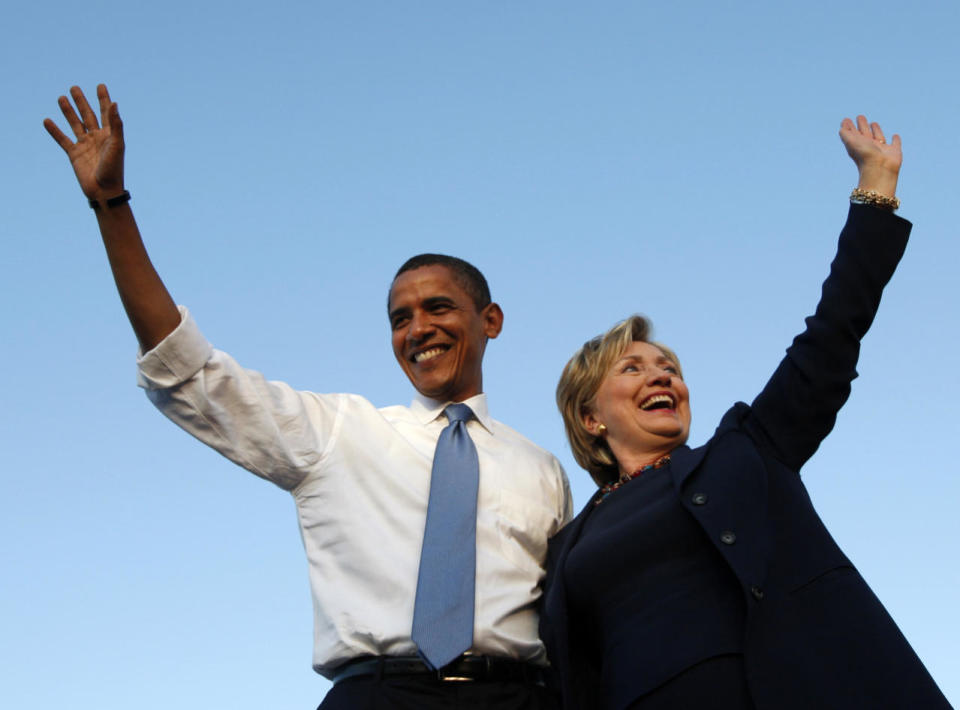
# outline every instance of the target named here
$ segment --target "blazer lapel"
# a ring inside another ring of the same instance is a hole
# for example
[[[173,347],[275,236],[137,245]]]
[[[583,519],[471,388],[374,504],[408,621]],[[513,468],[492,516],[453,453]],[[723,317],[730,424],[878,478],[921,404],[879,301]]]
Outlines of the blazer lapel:
[[[682,488],[683,484],[690,475],[701,462],[707,450],[707,446],[701,446],[695,449],[691,449],[685,445],[671,451],[670,469],[675,488],[679,492]]]

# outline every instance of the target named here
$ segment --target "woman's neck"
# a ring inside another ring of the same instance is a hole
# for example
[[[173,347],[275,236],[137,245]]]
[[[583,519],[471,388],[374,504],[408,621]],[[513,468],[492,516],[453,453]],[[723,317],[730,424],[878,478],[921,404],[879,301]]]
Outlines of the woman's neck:
[[[625,478],[646,466],[652,465],[665,456],[670,454],[674,449],[673,447],[665,447],[661,450],[637,452],[626,452],[617,457],[621,478]]]

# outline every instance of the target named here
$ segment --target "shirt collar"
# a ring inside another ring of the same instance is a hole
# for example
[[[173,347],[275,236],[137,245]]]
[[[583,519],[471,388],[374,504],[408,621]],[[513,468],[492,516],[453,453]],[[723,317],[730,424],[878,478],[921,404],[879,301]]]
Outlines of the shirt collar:
[[[410,408],[416,418],[423,424],[427,424],[443,416],[444,409],[453,402],[433,400],[417,393],[412,402]],[[477,420],[488,432],[493,433],[492,422],[488,410],[487,399],[485,393],[480,393],[461,402],[468,405],[474,413]]]

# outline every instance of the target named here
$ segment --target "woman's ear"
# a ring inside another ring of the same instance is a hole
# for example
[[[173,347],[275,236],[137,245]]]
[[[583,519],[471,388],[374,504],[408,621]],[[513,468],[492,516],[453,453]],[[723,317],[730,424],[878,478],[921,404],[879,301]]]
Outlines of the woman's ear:
[[[581,411],[581,423],[586,431],[593,436],[598,437],[602,436],[605,432],[606,428],[596,417],[593,412],[586,408]]]

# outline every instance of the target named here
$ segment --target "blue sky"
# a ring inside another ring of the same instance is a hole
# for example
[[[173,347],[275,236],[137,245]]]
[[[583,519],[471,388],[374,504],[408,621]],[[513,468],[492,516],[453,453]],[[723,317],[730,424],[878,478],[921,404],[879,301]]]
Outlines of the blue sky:
[[[177,301],[189,306],[209,338],[248,366],[304,389],[359,392],[381,405],[410,401],[412,390],[391,357],[384,303],[391,274],[409,254],[440,250],[470,259],[484,271],[507,316],[503,335],[488,348],[485,385],[493,414],[560,456],[581,506],[593,488],[568,451],[552,394],[563,363],[581,342],[632,312],[645,312],[683,360],[694,408],[692,443],[704,442],[730,403],[752,399],[813,307],[832,255],[856,173],[836,136],[841,118],[862,112],[904,138],[901,215],[915,222],[911,243],[866,340],[853,397],[803,475],[824,521],[888,608],[953,703],[960,703],[958,464],[939,451],[957,440],[956,218],[958,143],[957,32],[960,8],[955,2],[849,4],[744,2],[274,2],[62,3],[11,6],[0,31],[9,135],[4,150],[3,280],[8,335],[0,351],[8,374],[0,423],[6,460],[0,504],[1,701],[17,708],[314,708],[329,686],[310,670],[311,610],[305,563],[289,496],[221,459],[162,419],[134,384],[135,342],[114,291],[93,218],[60,151],[40,125],[71,84],[107,83],[126,123],[128,189],[151,255]]]

